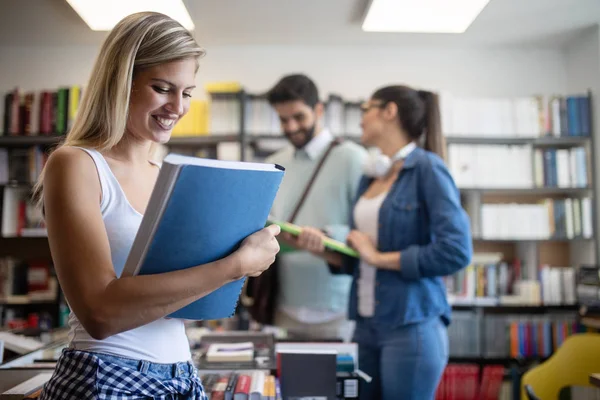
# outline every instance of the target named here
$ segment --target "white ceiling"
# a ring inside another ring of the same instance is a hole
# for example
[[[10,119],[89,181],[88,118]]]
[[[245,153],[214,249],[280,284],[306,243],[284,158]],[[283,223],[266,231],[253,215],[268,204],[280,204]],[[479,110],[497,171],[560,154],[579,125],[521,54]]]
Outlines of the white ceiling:
[[[361,31],[361,23],[368,0],[184,0],[196,25],[196,36],[201,45],[206,47],[218,45],[317,45],[420,46],[458,47],[491,46],[562,47],[584,30],[600,22],[600,0],[491,0],[465,34],[424,34],[366,33]],[[99,44],[107,33],[92,32],[64,0],[0,0],[0,45],[18,46],[29,45],[57,45],[62,46]]]

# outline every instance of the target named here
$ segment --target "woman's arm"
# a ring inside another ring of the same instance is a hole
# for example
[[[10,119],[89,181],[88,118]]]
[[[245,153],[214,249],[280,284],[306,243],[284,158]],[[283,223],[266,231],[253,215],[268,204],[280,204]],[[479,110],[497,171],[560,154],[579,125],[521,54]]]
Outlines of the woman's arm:
[[[420,179],[423,190],[422,194],[425,207],[429,217],[431,235],[433,239],[428,245],[414,245],[402,250],[400,272],[405,279],[419,279],[425,277],[447,276],[452,274],[468,265],[471,259],[473,251],[469,219],[461,205],[459,192],[449,172],[441,159],[434,155],[429,155],[426,160],[427,164],[422,167]]]
[[[247,238],[237,252],[224,259],[193,268],[155,275],[128,277],[117,279],[111,259],[110,248],[99,205],[101,191],[96,168],[88,155],[76,149],[62,148],[52,154],[47,163],[44,175],[44,195],[45,215],[51,252],[57,275],[68,302],[88,333],[97,340],[147,324],[171,313],[212,292],[227,283],[248,275],[257,276],[271,265],[279,248],[275,236],[280,232],[277,226],[268,227]]]
[[[348,243],[360,254],[361,258],[368,264],[376,268],[400,271],[400,264],[401,252],[380,252],[366,234],[356,230],[352,230],[348,236]]]
[[[355,230],[348,235],[348,243],[358,251],[365,262],[377,268],[399,271],[404,279],[419,279],[425,277],[444,276],[449,275],[464,267],[469,263],[472,252],[472,247],[469,222],[465,212],[460,203],[460,199],[455,184],[445,166],[439,158],[428,158],[427,165],[422,168],[421,184],[423,188],[423,201],[430,219],[431,231],[434,241],[424,246],[414,245],[400,251],[388,252],[380,252],[366,234]]]

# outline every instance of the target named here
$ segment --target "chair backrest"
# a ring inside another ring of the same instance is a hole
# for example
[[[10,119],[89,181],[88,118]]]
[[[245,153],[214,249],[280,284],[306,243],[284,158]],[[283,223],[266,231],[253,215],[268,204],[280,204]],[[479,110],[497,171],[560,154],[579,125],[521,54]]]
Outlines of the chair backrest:
[[[558,399],[561,388],[572,386],[591,386],[589,379],[590,374],[600,372],[600,333],[580,333],[569,336],[549,359],[537,366],[527,371],[523,376],[521,382],[521,399],[527,399],[526,385],[530,387],[535,395],[541,399],[548,400]]]

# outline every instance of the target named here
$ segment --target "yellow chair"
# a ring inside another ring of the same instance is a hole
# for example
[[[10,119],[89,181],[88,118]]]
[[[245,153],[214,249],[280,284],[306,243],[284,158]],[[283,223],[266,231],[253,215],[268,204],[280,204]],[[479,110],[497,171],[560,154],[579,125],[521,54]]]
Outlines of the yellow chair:
[[[590,374],[600,372],[600,333],[580,333],[569,336],[548,360],[529,370],[523,376],[521,382],[521,396],[523,400],[528,399],[555,400],[559,398],[559,393],[562,388],[572,386],[592,386],[589,381]],[[531,390],[528,395],[526,387]],[[536,397],[531,396],[532,391]]]

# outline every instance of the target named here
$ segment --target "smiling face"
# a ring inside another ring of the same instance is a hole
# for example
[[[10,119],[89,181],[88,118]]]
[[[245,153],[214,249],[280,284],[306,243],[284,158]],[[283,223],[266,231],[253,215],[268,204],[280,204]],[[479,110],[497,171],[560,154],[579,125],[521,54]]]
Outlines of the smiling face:
[[[274,106],[280,120],[282,130],[287,139],[298,149],[303,148],[315,135],[319,128],[319,118],[321,118],[323,111],[323,107],[321,103],[317,104],[314,109],[301,100],[293,100],[276,104]]]
[[[197,61],[191,58],[158,65],[138,72],[134,76],[129,108],[129,115],[125,132],[138,140],[148,140],[160,143],[166,143],[169,139],[175,125],[189,110],[192,91],[195,87],[195,78],[197,67]]]

